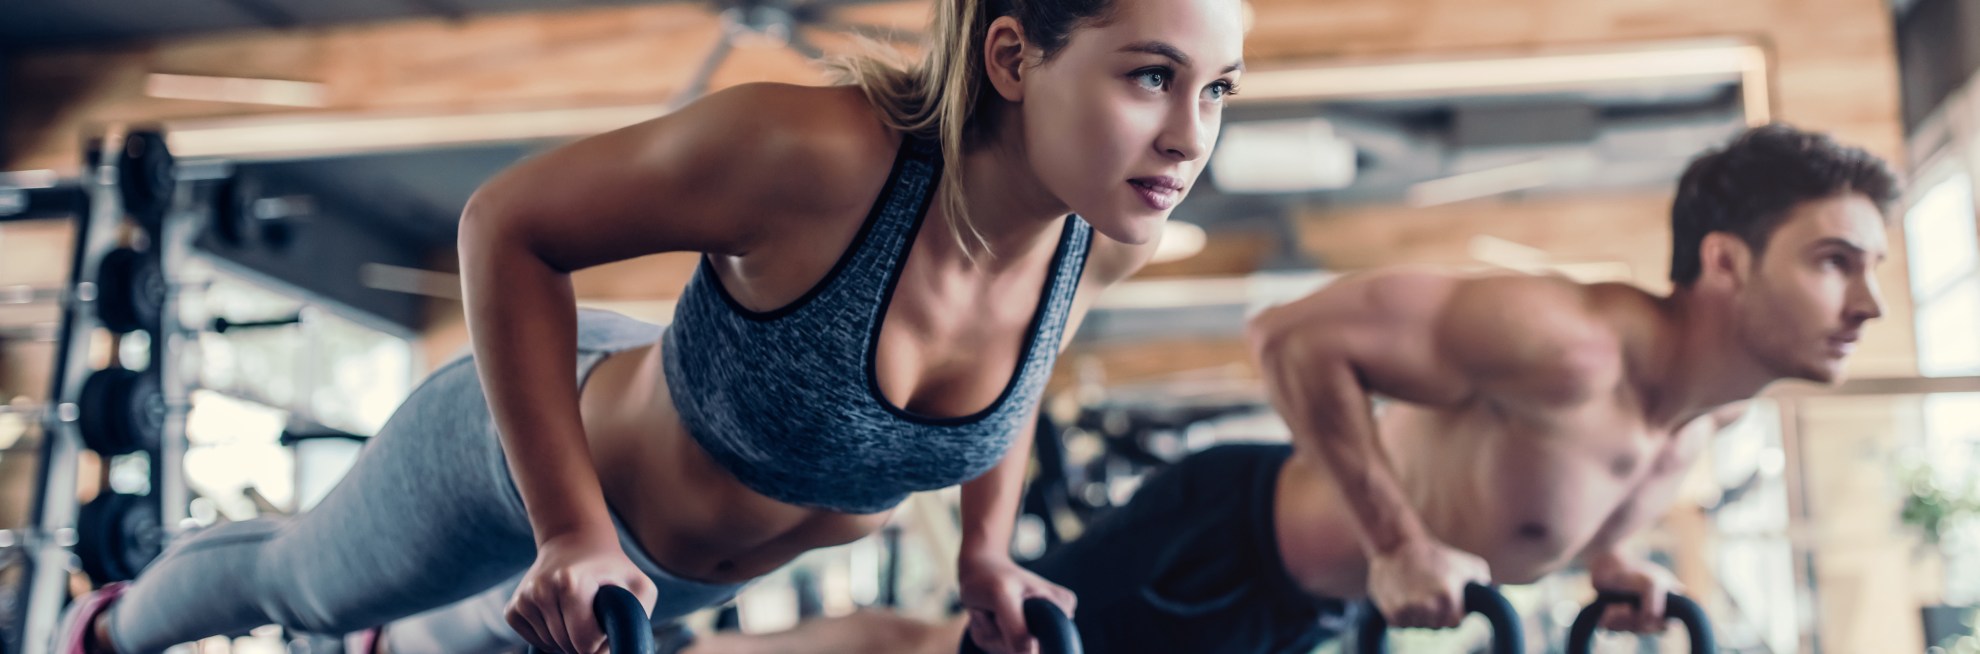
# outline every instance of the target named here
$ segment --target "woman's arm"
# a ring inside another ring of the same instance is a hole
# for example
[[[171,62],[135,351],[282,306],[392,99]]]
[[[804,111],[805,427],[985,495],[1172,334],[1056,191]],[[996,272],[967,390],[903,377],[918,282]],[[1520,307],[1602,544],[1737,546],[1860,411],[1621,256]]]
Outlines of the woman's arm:
[[[467,323],[484,391],[539,547],[539,557],[518,594],[520,632],[563,650],[587,649],[597,630],[590,618],[589,596],[603,582],[648,587],[621,552],[583,431],[575,376],[576,306],[569,273],[600,264],[668,250],[743,255],[791,221],[812,219],[818,208],[836,206],[846,186],[829,172],[844,167],[843,134],[856,129],[829,111],[798,112],[788,96],[820,90],[758,85],[718,93],[674,114],[570,144],[524,161],[499,174],[473,195],[460,222],[459,251]]]

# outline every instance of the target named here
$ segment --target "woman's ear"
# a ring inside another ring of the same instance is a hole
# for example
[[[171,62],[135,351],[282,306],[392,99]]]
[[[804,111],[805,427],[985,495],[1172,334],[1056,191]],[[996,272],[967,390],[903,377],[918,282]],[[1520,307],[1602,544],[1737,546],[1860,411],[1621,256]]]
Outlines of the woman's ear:
[[[992,22],[985,36],[983,58],[986,73],[997,92],[1005,100],[1011,102],[1021,102],[1024,94],[1023,83],[1023,67],[1029,48],[1024,36],[1022,27],[1014,17],[1002,16]]]

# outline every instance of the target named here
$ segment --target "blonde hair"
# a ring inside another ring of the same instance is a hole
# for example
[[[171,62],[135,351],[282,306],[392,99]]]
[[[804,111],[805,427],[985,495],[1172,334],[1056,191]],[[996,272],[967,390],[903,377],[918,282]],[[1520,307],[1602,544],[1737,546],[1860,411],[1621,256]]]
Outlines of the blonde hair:
[[[893,50],[872,43],[865,54],[833,61],[829,64],[841,82],[859,86],[889,127],[907,136],[937,140],[944,163],[939,201],[960,247],[973,258],[977,250],[989,253],[989,243],[971,221],[961,181],[964,154],[975,129],[982,129],[978,114],[988,80],[983,55],[989,24],[1004,14],[1016,17],[1030,45],[1037,47],[1046,60],[1062,49],[1074,28],[1104,19],[1113,0],[936,0],[929,30],[931,37],[921,62],[910,66]]]

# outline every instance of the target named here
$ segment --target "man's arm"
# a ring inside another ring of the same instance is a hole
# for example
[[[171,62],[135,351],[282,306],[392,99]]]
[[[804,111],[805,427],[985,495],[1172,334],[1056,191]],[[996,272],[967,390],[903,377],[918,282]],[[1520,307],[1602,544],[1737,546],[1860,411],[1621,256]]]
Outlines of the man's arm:
[[[1715,435],[1744,415],[1749,404],[1740,401],[1698,419],[1702,426],[1680,431],[1673,447],[1658,457],[1648,479],[1620,506],[1610,515],[1582,552],[1581,559],[1588,562],[1607,556],[1624,556],[1628,538],[1658,521],[1674,502],[1686,474]]]
[[[1377,394],[1420,406],[1451,408],[1485,397],[1508,404],[1574,403],[1585,393],[1594,369],[1614,360],[1613,336],[1605,339],[1589,322],[1580,286],[1557,279],[1519,276],[1467,278],[1419,270],[1386,270],[1345,278],[1305,298],[1261,313],[1250,325],[1250,336],[1273,403],[1292,429],[1296,446],[1321,455],[1352,503],[1371,552],[1382,552],[1423,533],[1413,509],[1401,496],[1393,473],[1378,443],[1369,398]]]
[[[1629,543],[1631,538],[1660,519],[1675,501],[1687,473],[1714,435],[1744,416],[1747,404],[1743,402],[1727,406],[1699,419],[1703,426],[1680,431],[1676,436],[1679,440],[1657,459],[1648,479],[1609,516],[1579,556],[1597,589],[1632,592],[1642,597],[1642,605],[1634,612],[1618,607],[1605,616],[1604,627],[1651,633],[1662,632],[1666,591],[1676,590],[1676,581],[1668,572],[1647,561],[1642,554],[1630,551]]]
[[[1430,407],[1458,407],[1485,396],[1507,404],[1573,402],[1587,389],[1591,362],[1603,362],[1601,330],[1592,328],[1581,287],[1563,280],[1529,277],[1470,279],[1416,270],[1390,270],[1346,278],[1310,296],[1257,316],[1249,331],[1272,403],[1291,428],[1296,449],[1317,456],[1347,498],[1361,543],[1371,562],[1370,592],[1391,623],[1400,626],[1453,626],[1462,616],[1462,586],[1490,577],[1481,559],[1448,548],[1428,534],[1379,443],[1369,400],[1373,393]]]

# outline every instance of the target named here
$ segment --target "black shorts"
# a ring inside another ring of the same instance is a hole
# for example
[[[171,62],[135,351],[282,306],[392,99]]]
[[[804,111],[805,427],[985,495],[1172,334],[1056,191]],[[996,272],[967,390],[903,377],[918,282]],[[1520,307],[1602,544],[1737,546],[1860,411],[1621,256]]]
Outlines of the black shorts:
[[[1171,652],[1195,654],[1309,652],[1349,628],[1356,617],[1353,603],[1312,596],[1299,589],[1282,564],[1273,523],[1277,476],[1292,450],[1284,444],[1221,445],[1195,454],[1152,475],[1126,505],[1100,515],[1081,536],[1027,566],[1079,595],[1075,618],[1088,652],[1098,654]]]

